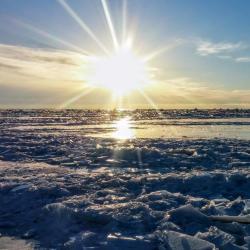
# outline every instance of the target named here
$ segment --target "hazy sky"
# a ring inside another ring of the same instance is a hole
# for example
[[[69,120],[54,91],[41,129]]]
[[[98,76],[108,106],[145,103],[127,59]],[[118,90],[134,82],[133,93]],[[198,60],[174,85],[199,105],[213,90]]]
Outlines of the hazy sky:
[[[133,38],[133,48],[139,55],[144,56],[157,51],[156,56],[149,62],[150,66],[155,69],[155,81],[144,89],[145,95],[135,91],[123,98],[123,106],[132,108],[157,106],[162,108],[183,107],[250,107],[250,1],[242,0],[213,0],[205,1],[189,0],[185,1],[179,0],[111,0],[107,1],[95,0],[44,0],[40,1],[30,0],[0,0],[0,107],[18,107],[22,108],[51,107],[93,107],[97,108],[112,107],[117,103],[112,100],[110,91],[100,88],[89,90],[85,75],[88,64],[87,55],[103,56],[103,47],[109,50],[113,49],[112,37],[103,6],[103,2],[107,3],[117,40],[120,41],[126,29],[126,36]]]

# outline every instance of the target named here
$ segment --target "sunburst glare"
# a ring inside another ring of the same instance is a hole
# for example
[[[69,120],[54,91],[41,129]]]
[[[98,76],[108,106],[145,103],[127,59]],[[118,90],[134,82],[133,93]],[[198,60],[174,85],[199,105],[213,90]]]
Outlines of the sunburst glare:
[[[114,133],[113,132],[113,137],[117,139],[123,140],[130,139],[134,138],[135,136],[131,128],[131,122],[129,117],[125,117],[115,122],[115,129],[116,129]]]
[[[122,96],[136,89],[140,89],[144,87],[150,82],[150,77],[149,70],[144,60],[141,59],[132,49],[128,44],[116,50],[112,55],[105,57],[94,57],[90,58],[89,69],[87,73],[87,82],[92,86],[99,87],[103,87],[109,89],[114,95],[118,96]]]
[[[134,90],[138,90],[142,91],[147,84],[152,83],[152,74],[150,73],[151,69],[147,64],[151,57],[149,58],[145,55],[140,57],[132,47],[132,39],[125,39],[127,35],[126,25],[127,27],[127,2],[123,0],[122,13],[123,22],[122,33],[122,40],[121,45],[118,41],[114,25],[107,1],[103,0],[101,1],[107,24],[110,32],[114,47],[114,52],[108,52],[105,46],[100,41],[91,29],[87,25],[65,1],[66,0],[57,0],[71,16],[98,45],[105,52],[105,56],[99,56],[93,55],[88,58],[87,72],[84,73],[84,78],[90,87],[97,87],[107,89],[112,93],[114,98],[121,97],[128,94]]]
[[[68,47],[75,51],[82,53],[85,59],[83,63],[83,70],[78,75],[84,86],[91,89],[96,88],[109,90],[113,97],[110,101],[110,105],[118,104],[121,109],[123,106],[123,96],[128,96],[132,91],[137,91],[145,96],[144,90],[148,85],[157,83],[157,77],[154,73],[156,67],[151,67],[149,64],[154,58],[164,53],[168,50],[178,45],[178,43],[170,44],[165,47],[149,53],[139,53],[133,45],[132,38],[136,35],[132,30],[128,30],[127,1],[123,0],[121,5],[122,9],[122,26],[121,30],[116,31],[115,23],[113,21],[108,0],[101,0],[102,9],[106,20],[106,24],[109,30],[113,44],[113,50],[109,50],[110,46],[106,46],[103,41],[87,23],[87,20],[82,20],[79,15],[70,5],[66,0],[56,0],[64,9],[76,22],[82,29],[102,51],[103,55],[94,54],[82,49],[75,45],[59,38],[33,26],[17,20],[16,22],[23,27],[47,38],[55,42],[59,43]],[[63,107],[66,103],[71,105],[82,97],[86,95],[86,93],[81,93],[62,104]],[[154,109],[156,106],[151,98],[146,98]]]

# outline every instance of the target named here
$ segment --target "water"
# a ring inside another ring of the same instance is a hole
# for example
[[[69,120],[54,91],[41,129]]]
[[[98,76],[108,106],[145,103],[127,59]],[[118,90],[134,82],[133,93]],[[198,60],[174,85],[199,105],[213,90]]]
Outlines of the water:
[[[61,133],[65,133],[69,134],[76,133],[89,137],[112,138],[120,140],[133,139],[155,139],[159,138],[164,139],[176,138],[203,139],[221,138],[238,139],[250,139],[250,114],[245,111],[238,111],[234,113],[231,111],[195,111],[189,112],[185,110],[161,111],[160,114],[151,110],[129,111],[85,111],[87,110],[53,111],[42,110],[36,111],[16,111],[2,111],[0,115],[1,129],[5,131],[20,131],[28,133],[46,134]]]
[[[163,139],[176,138],[186,138],[195,139],[199,138],[208,139],[216,138],[245,139],[250,139],[250,118],[218,119],[198,119],[190,119],[168,120],[156,120],[148,121],[150,120],[142,121],[134,121],[127,117],[128,118],[123,118],[115,122],[109,126],[106,126],[107,132],[94,134],[94,136],[99,137],[114,138],[121,139],[142,138],[155,139],[159,138]]]
[[[175,169],[184,168],[205,168],[210,165],[214,168],[233,168],[237,166],[248,166],[250,154],[248,148],[250,136],[250,112],[246,110],[163,110],[159,111],[151,110],[121,111],[75,110],[8,110],[0,112],[0,160],[15,161],[43,162],[55,165],[60,165],[81,168],[92,168],[105,167],[118,169],[133,168],[140,168],[162,172],[169,171],[169,167],[175,166]]]

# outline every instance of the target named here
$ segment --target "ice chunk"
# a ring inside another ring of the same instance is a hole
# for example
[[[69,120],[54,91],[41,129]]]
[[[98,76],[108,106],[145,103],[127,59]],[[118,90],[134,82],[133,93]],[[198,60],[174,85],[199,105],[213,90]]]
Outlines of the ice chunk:
[[[235,242],[235,238],[231,235],[222,231],[217,228],[213,226],[211,227],[210,227],[208,232],[202,233],[197,233],[196,236],[197,237],[201,239],[206,240],[213,243],[218,247],[222,247],[226,245],[232,244]]]
[[[98,249],[103,249],[103,245],[107,244],[106,243],[105,235],[103,234],[99,234],[89,231],[83,231],[85,232],[81,232],[74,236],[70,238],[70,240],[65,243],[64,246],[63,250],[71,250],[90,249],[95,249],[95,247],[98,247]]]
[[[161,248],[159,249],[178,250],[205,250],[216,250],[215,245],[207,241],[191,236],[177,232],[171,231],[164,231],[159,234],[161,242],[160,246]]]
[[[22,184],[24,185],[20,185],[12,189],[11,192],[15,192],[27,189],[31,188],[33,186],[30,184]]]
[[[185,205],[173,210],[169,211],[168,215],[169,215],[171,221],[174,221],[174,223],[183,225],[188,223],[197,222],[201,224],[207,224],[210,222],[209,217],[200,212],[199,210],[190,205]]]
[[[250,215],[246,215],[248,216],[210,216],[211,219],[215,221],[223,222],[227,223],[236,222],[246,224],[250,224]]]
[[[127,237],[119,235],[113,234],[109,234],[107,238],[108,240],[107,250],[108,249],[115,249],[124,250],[131,249],[137,250],[141,249],[145,250],[149,250],[153,249],[153,243],[148,240],[146,240],[143,236],[139,237],[140,236],[131,237]]]
[[[54,203],[46,205],[42,210],[41,213],[37,219],[37,223],[38,223],[37,227],[39,231],[37,232],[42,239],[48,243],[46,244],[54,244],[55,242],[64,240],[68,237],[71,232],[77,230],[77,215],[77,211],[64,205],[61,203]]]

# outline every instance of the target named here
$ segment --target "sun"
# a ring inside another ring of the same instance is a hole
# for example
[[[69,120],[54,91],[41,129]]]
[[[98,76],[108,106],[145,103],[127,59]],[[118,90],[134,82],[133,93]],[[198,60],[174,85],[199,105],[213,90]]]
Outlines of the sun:
[[[108,56],[104,57],[92,57],[89,64],[88,80],[88,84],[92,86],[105,88],[110,90],[114,95],[121,96],[125,95],[136,89],[141,89],[145,87],[149,82],[150,75],[146,61],[141,58],[132,50],[131,46],[126,45],[120,47],[112,54]]]

